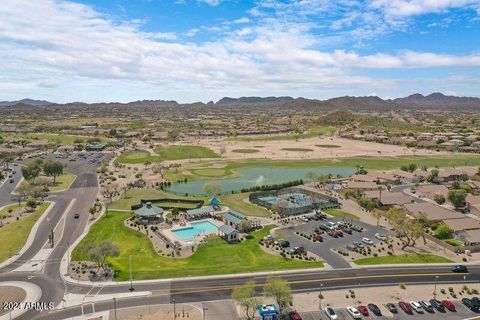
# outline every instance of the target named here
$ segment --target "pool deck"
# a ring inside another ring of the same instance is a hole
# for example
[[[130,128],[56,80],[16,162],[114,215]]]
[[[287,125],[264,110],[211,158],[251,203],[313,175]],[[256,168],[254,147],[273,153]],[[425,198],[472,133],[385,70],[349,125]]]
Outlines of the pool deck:
[[[176,235],[173,231],[190,227],[192,223],[210,222],[219,228],[223,223],[223,222],[210,218],[205,219],[197,220],[189,222],[185,225],[177,224],[171,227],[173,228],[161,230],[162,234],[168,238],[173,242],[179,242],[182,247],[195,245],[201,242],[206,236],[214,234],[215,236],[219,231],[211,231],[203,233],[201,235],[191,238],[187,239],[183,239]]]

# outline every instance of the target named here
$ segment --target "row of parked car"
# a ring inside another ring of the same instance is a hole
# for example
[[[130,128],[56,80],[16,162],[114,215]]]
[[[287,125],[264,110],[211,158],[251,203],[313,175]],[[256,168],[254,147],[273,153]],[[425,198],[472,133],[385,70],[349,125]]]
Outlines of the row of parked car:
[[[389,311],[394,314],[397,314],[399,308],[411,316],[415,310],[416,313],[425,313],[423,312],[434,313],[436,309],[439,312],[444,313],[448,310],[453,312],[456,311],[453,302],[449,300],[440,301],[436,299],[429,300],[413,301],[407,302],[401,301],[398,303],[398,307],[393,303],[388,303],[386,306]],[[382,316],[381,308],[374,304],[365,305],[361,305],[356,307],[350,306],[346,308],[347,313],[351,315],[355,319],[360,319],[364,316],[368,316],[371,314],[378,316]],[[465,298],[461,300],[466,306],[476,312],[480,309],[480,299],[475,298],[471,299]],[[336,320],[340,318],[337,313],[332,307],[328,307],[323,310],[330,320]],[[473,305],[478,303],[479,308],[474,310],[466,304]],[[471,301],[462,301],[466,299]]]

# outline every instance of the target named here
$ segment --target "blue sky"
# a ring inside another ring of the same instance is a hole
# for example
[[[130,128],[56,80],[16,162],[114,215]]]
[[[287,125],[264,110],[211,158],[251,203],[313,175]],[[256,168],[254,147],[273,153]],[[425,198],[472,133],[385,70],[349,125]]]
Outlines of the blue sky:
[[[60,102],[77,101],[128,101],[146,99],[172,99],[182,102],[217,100],[222,97],[288,95],[322,99],[342,95],[378,95],[382,97],[396,97],[418,92],[426,94],[436,91],[459,95],[480,96],[480,0],[265,0],[261,1],[219,0],[85,0],[72,1],[56,0],[3,0],[0,12],[0,100],[10,100],[28,97]]]

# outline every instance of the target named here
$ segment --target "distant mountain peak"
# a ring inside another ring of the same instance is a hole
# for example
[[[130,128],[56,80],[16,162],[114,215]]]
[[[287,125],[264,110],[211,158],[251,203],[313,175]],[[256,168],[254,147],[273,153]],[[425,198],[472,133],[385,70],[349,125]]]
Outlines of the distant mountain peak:
[[[0,101],[0,106],[14,106],[20,104],[34,106],[43,106],[52,105],[53,103],[48,101],[42,100],[38,100],[27,98],[23,99],[14,101]]]

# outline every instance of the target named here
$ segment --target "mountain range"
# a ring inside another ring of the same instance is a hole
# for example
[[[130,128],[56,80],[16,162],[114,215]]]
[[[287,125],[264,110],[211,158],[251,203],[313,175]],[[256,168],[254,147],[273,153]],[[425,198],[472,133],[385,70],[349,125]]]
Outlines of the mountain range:
[[[126,103],[97,103],[89,104],[78,102],[66,104],[65,106],[75,106],[84,105],[95,106],[122,105],[143,107],[182,106],[208,106],[231,107],[253,106],[260,107],[307,108],[340,108],[363,109],[390,109],[413,108],[461,108],[465,107],[472,108],[480,107],[480,98],[474,97],[470,97],[448,96],[437,92],[426,96],[416,93],[406,97],[393,99],[383,99],[377,96],[344,96],[323,100],[300,98],[293,98],[288,96],[274,97],[255,97],[255,96],[235,98],[229,97],[225,97],[216,102],[210,102],[206,104],[201,102],[182,104],[175,101],[155,100],[145,100]],[[0,107],[11,106],[28,106],[43,107],[53,105],[60,106],[57,104],[42,100],[25,99],[16,101],[0,101]]]

